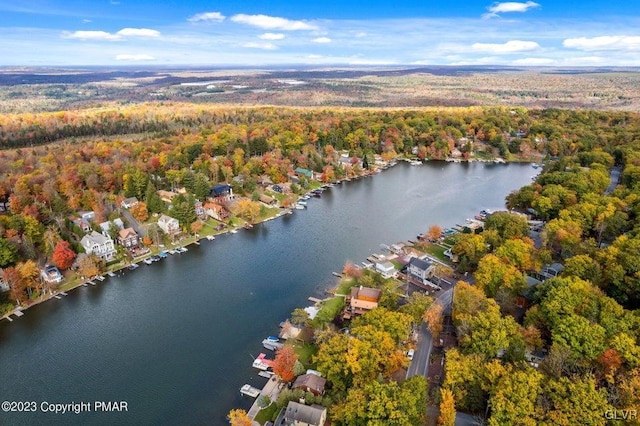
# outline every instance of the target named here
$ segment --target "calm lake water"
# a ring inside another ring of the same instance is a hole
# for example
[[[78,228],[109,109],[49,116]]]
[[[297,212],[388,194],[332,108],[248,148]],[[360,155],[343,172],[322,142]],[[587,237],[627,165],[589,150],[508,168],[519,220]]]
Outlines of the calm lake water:
[[[308,209],[211,241],[203,240],[201,246],[190,246],[188,253],[171,257],[89,287],[80,287],[61,300],[53,300],[28,310],[21,319],[0,322],[0,395],[2,400],[60,403],[91,402],[92,412],[79,414],[23,413],[0,413],[1,424],[208,424],[226,424],[225,415],[234,407],[249,409],[252,400],[240,396],[239,389],[245,382],[261,387],[265,382],[251,366],[252,357],[262,351],[261,339],[278,332],[278,325],[294,308],[308,306],[308,296],[320,296],[336,282],[330,272],[339,270],[347,259],[359,263],[372,253],[381,251],[380,246],[414,238],[434,223],[444,227],[463,222],[483,208],[502,209],[506,194],[529,183],[535,171],[529,165],[431,162],[419,167],[402,163],[378,175],[340,185],[326,191],[321,199],[309,199]],[[93,401],[127,401],[127,413],[93,413]]]

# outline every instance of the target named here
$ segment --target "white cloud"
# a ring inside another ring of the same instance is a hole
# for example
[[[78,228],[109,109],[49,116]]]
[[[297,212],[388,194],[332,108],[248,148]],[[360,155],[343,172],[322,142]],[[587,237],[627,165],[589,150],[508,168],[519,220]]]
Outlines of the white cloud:
[[[314,43],[318,43],[322,44],[331,43],[332,40],[330,38],[326,37],[319,37],[312,40]]]
[[[258,38],[265,40],[281,40],[285,38],[285,35],[281,33],[271,33],[267,32],[258,36]]]
[[[584,37],[564,39],[563,43],[563,47],[587,51],[610,50],[640,50],[640,36],[600,36],[598,37],[588,38]]]
[[[155,59],[153,56],[144,54],[120,54],[115,57],[115,60],[120,61],[154,61]]]
[[[141,28],[123,28],[115,34],[121,36],[145,37],[158,37],[161,35],[159,31],[151,29]]]
[[[307,22],[298,20],[290,20],[283,18],[264,15],[255,15],[237,14],[230,18],[233,22],[249,25],[269,30],[282,30],[286,31],[305,30],[316,30],[318,27]]]
[[[248,42],[243,44],[242,43],[242,47],[248,48],[252,48],[266,50],[274,50],[278,49],[278,47],[272,43],[264,43]]]
[[[82,22],[85,23],[90,23],[93,21],[89,19],[83,19]]]
[[[540,7],[539,4],[532,1],[525,2],[499,2],[495,3],[486,9],[490,12],[482,15],[482,17],[486,19],[495,17],[499,17],[499,13],[525,12],[530,9]]]
[[[204,13],[200,13],[188,18],[188,21],[192,22],[207,21],[211,21],[220,22],[224,21],[225,18],[224,14],[223,16],[220,12],[206,12]]]
[[[86,40],[103,40],[114,41],[122,39],[119,35],[113,34],[103,31],[81,31],[68,32],[68,31],[63,32],[63,38]]]
[[[551,65],[556,63],[555,59],[547,58],[539,58],[534,57],[530,58],[523,58],[515,60],[512,62],[514,65],[529,66],[538,66]]]
[[[531,51],[539,49],[541,47],[538,43],[530,41],[512,40],[502,44],[488,43],[475,43],[471,46],[473,50],[495,54],[512,54]]]

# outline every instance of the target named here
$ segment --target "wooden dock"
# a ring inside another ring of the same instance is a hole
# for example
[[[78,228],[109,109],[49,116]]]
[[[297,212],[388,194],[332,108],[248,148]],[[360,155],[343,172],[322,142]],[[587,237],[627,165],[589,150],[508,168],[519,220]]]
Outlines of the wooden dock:
[[[266,383],[261,392],[262,395],[269,397],[272,402],[277,400],[281,390],[285,385],[282,383],[274,376]],[[261,409],[257,401],[256,400],[248,412],[248,416],[253,420]]]
[[[316,304],[321,303],[323,300],[313,297],[309,297],[308,300]]]
[[[17,317],[21,317],[25,314],[20,310],[16,310],[14,313],[15,316]]]

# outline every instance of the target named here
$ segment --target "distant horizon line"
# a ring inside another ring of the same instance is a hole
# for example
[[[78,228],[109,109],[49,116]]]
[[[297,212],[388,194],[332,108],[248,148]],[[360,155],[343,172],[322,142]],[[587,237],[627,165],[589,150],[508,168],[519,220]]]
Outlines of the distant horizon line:
[[[84,65],[80,64],[72,65],[0,65],[0,71],[39,69],[61,70],[68,69],[215,69],[219,70],[230,69],[264,70],[290,68],[294,67],[310,69],[344,68],[355,69],[418,69],[441,68],[469,68],[484,69],[488,68],[509,69],[633,69],[640,70],[640,65],[551,65],[515,65],[493,64],[470,64],[466,65],[434,64],[423,65],[411,64],[344,64],[338,63],[332,64],[289,63],[291,64],[266,64],[258,65],[224,64],[217,65],[201,64],[116,64]]]

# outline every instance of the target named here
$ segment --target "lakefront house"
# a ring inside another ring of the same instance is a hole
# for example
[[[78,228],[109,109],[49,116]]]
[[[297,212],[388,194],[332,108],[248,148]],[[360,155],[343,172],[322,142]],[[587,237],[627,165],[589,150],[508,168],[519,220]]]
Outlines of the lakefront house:
[[[87,254],[93,254],[106,261],[110,261],[114,259],[116,252],[113,240],[107,234],[106,236],[95,231],[92,231],[91,233],[84,236],[80,242]]]

